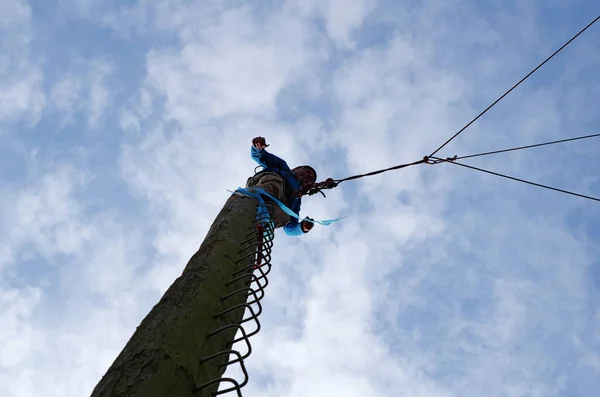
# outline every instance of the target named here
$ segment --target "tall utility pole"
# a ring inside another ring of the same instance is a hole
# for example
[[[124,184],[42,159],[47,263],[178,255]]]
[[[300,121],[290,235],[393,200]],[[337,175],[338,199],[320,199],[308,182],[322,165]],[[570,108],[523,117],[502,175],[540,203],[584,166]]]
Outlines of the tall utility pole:
[[[227,364],[240,363],[246,376],[242,354],[231,351],[233,343],[244,339],[247,334],[240,324],[261,313],[260,298],[251,286],[255,283],[262,294],[270,263],[266,272],[259,262],[268,263],[272,242],[273,230],[271,224],[257,222],[257,199],[232,195],[216,218],[200,248],[191,258],[180,277],[174,282],[142,322],[107,372],[92,392],[92,397],[206,397],[215,395]],[[253,310],[252,304],[258,304],[259,310]],[[238,331],[243,338],[234,339]],[[264,213],[263,219],[268,221],[268,214]],[[246,357],[251,350],[248,343]],[[238,384],[229,380],[229,386]],[[267,241],[262,240],[267,234]]]

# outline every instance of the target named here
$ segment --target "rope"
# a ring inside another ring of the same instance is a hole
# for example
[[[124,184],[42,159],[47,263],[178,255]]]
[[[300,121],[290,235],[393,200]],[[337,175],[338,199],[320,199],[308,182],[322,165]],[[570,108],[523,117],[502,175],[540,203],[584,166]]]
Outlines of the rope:
[[[466,156],[441,159],[433,156],[465,130],[494,106],[544,65],[572,42],[596,22],[600,19],[600,15],[592,21],[564,44],[507,91],[439,147],[429,156],[426,156],[421,160],[371,172],[364,174],[360,174],[336,180],[329,178],[325,181],[307,185],[295,192],[296,197],[301,197],[304,195],[313,195],[319,193],[325,195],[322,190],[335,188],[342,182],[380,174],[386,172],[424,163],[433,164],[437,164],[443,162],[448,162],[511,179],[562,192],[596,200],[595,198],[557,189],[527,181],[514,178],[454,162],[458,159],[462,159],[481,156],[541,146],[599,136],[600,134],[589,135],[584,137],[573,138],[551,142],[489,152]]]
[[[411,166],[420,164],[425,163],[429,160],[426,156],[421,160],[410,163],[403,164],[384,169],[379,170],[363,174],[356,175],[342,179],[338,180],[333,180],[338,184],[345,181],[353,180],[365,177],[379,174],[393,170],[404,168]]]
[[[551,190],[579,197],[600,202],[600,198],[597,198],[561,189],[545,185],[540,184],[522,179],[513,177],[506,175],[487,170],[464,164],[453,161],[450,161],[438,158],[433,158],[437,161],[442,162],[446,162],[467,168],[486,173],[508,179],[542,188]]]
[[[324,196],[326,195],[321,190],[336,188],[340,183],[347,181],[380,174],[386,172],[429,162],[429,157],[425,157],[421,160],[410,163],[402,164],[388,168],[378,170],[363,174],[360,174],[336,180],[329,178],[324,181],[304,186],[295,192],[297,198],[306,195],[312,195],[320,193]]]
[[[469,155],[461,156],[456,156],[452,158],[447,158],[446,161],[452,161],[483,156],[514,151],[525,149],[538,147],[560,143],[568,142],[578,140],[595,137],[600,137],[600,133],[565,139],[542,143],[512,148],[481,153]]]
[[[519,82],[514,85],[507,91],[461,129],[443,144],[432,153],[429,157],[432,157],[471,125],[483,115],[517,87],[557,54],[566,47],[580,35],[591,26],[600,19],[600,15],[591,22],[557,50],[523,78]]]
[[[481,153],[462,156],[455,156],[451,158],[442,159],[437,157],[425,157],[421,160],[415,162],[403,164],[388,168],[379,170],[364,174],[360,174],[336,180],[329,178],[325,181],[305,186],[295,193],[299,197],[306,195],[310,196],[319,193],[325,196],[322,190],[331,189],[335,188],[342,182],[380,174],[386,172],[424,163],[431,164],[437,164],[445,162],[450,162],[467,167],[475,168],[464,164],[456,163],[456,160],[478,157],[495,154],[532,148],[573,141],[596,137],[600,137],[600,133],[583,136],[570,138],[517,147]],[[556,189],[542,185],[538,186],[556,190]],[[526,183],[530,183],[528,181],[518,180]]]
[[[532,148],[573,141],[596,137],[600,137],[600,133],[583,136],[570,138],[547,142],[517,147],[481,153],[462,156],[455,156],[451,158],[442,159],[437,157],[425,157],[421,160],[415,162],[403,164],[388,168],[379,170],[364,174],[360,174],[336,180],[329,178],[325,181],[304,186],[296,192],[296,197],[301,197],[305,195],[313,195],[319,193],[325,196],[322,190],[331,189],[335,188],[342,182],[380,174],[386,172],[424,163],[431,164],[438,164],[444,162],[451,162],[468,167],[467,165],[456,163],[456,160],[478,157],[495,154]]]

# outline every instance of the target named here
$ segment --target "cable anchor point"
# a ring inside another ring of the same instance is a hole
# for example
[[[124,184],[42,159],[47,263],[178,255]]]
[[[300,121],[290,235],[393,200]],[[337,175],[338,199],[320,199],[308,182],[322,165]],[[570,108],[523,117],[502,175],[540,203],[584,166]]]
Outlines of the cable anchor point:
[[[446,162],[453,162],[457,160],[458,156],[456,155],[452,157],[448,157],[445,159],[443,159],[435,157],[425,156],[423,160],[423,162],[428,163],[426,164],[434,165]]]

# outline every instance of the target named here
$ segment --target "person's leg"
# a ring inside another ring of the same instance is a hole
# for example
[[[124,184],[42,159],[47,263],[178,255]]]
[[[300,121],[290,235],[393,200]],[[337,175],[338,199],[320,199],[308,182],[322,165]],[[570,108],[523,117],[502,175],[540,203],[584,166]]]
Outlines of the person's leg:
[[[262,188],[268,193],[282,202],[285,202],[285,182],[277,173],[271,172],[265,172],[267,173],[262,173],[248,179],[247,182],[246,187]],[[284,226],[289,221],[289,217],[276,203],[274,206],[274,211],[276,228]],[[273,201],[265,196],[265,201]]]
[[[274,197],[281,201],[285,201],[285,183],[283,179],[278,174],[269,172],[269,173],[260,174],[254,177],[249,178],[247,182],[247,187],[254,187],[263,189]]]

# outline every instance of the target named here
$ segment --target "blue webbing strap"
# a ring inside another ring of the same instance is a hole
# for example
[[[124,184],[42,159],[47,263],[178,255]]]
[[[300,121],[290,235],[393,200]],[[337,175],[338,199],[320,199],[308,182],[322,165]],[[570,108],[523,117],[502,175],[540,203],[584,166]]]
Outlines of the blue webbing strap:
[[[327,226],[334,222],[338,221],[344,217],[331,220],[326,220],[322,221],[307,219],[301,219],[298,215],[279,200],[261,188],[239,188],[235,191],[241,194],[257,198],[259,202],[257,213],[262,213],[260,212],[266,211],[266,206],[264,200],[262,196],[264,195],[272,200],[287,214],[301,221],[302,220]]]

